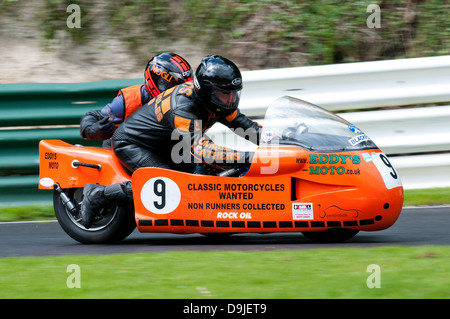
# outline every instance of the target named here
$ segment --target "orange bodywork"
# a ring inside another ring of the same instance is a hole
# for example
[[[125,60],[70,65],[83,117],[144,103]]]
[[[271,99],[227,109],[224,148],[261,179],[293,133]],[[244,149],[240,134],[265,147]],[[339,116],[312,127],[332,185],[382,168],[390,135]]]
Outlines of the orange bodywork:
[[[322,231],[332,228],[348,228],[369,231],[382,230],[394,224],[401,212],[403,201],[403,188],[399,177],[385,155],[378,149],[359,151],[328,153],[309,152],[300,148],[287,146],[272,148],[259,147],[248,172],[243,177],[224,177],[186,173],[158,168],[141,168],[134,173],[132,178],[136,223],[140,232],[200,233],[277,232],[307,232]],[[83,187],[87,183],[111,184],[131,180],[110,149],[75,146],[56,140],[45,140],[40,143],[40,189],[52,189],[55,182],[63,188]],[[72,167],[74,159],[82,163],[101,164],[101,170],[85,167]]]
[[[375,158],[382,154],[379,149],[357,152],[327,153],[311,153],[296,147],[281,147],[279,148],[259,148],[249,171],[242,177],[225,177],[197,175],[155,168],[140,168],[132,177],[137,226],[141,232],[205,233],[214,232],[292,232],[323,231],[332,227],[348,228],[369,231],[380,230],[390,227],[397,219],[401,211],[403,202],[403,189],[400,184],[387,186],[382,174],[389,174],[390,167],[386,165],[387,171],[381,172],[379,166],[375,165]],[[392,167],[392,174],[397,174]]]
[[[86,147],[69,144],[60,140],[42,140],[39,144],[40,171],[39,186],[40,189],[53,189],[53,184],[58,182],[61,188],[78,188],[90,183],[98,183],[103,185],[107,185],[122,182],[130,179],[130,177],[125,171],[111,149],[96,147]],[[91,164],[101,164],[101,170],[80,166],[75,168],[74,161]]]

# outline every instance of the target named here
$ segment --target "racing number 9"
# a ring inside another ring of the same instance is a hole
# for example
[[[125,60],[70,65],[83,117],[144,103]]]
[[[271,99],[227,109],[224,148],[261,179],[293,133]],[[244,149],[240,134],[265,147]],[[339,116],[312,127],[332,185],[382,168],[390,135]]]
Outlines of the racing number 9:
[[[154,206],[158,209],[162,209],[165,207],[166,203],[166,186],[165,182],[161,179],[159,179],[154,182],[154,194],[158,196],[160,199],[160,201],[154,201]]]
[[[384,154],[381,154],[379,155],[381,159],[386,166],[391,169],[390,175],[395,179],[399,178],[395,170],[392,165],[388,159]]]
[[[402,187],[401,179],[394,167],[388,159],[387,156],[382,153],[377,153],[375,152],[371,154],[372,156],[373,162],[381,175],[387,189],[392,189],[398,187]]]
[[[140,194],[140,199],[144,207],[150,212],[156,214],[165,214],[170,213],[175,210],[178,206],[181,200],[181,194],[180,189],[176,183],[171,179],[167,177],[159,176],[150,179],[143,185]]]

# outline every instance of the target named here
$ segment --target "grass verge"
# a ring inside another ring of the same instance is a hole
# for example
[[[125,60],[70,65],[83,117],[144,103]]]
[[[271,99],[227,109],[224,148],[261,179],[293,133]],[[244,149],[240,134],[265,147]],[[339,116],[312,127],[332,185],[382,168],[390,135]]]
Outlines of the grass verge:
[[[56,219],[52,205],[26,205],[24,206],[8,206],[0,207],[0,222],[23,221],[46,220]]]
[[[431,205],[443,205],[450,204],[450,188],[435,188],[433,189],[405,190],[404,202],[404,206],[410,206]]]
[[[170,252],[146,254],[124,254],[97,256],[21,257],[0,258],[0,298],[22,299],[35,298],[43,299],[52,298],[70,299],[85,298],[107,298],[190,299],[294,299],[305,298],[362,299],[369,298],[408,299],[449,298],[450,275],[450,248],[437,246],[407,247],[392,246],[366,249],[350,248],[327,248],[317,250],[257,251]],[[79,272],[74,272],[68,265],[77,265]],[[68,288],[72,285],[79,283],[80,288]],[[369,288],[368,286],[379,284],[379,288]],[[375,265],[379,270],[373,270],[371,265]]]

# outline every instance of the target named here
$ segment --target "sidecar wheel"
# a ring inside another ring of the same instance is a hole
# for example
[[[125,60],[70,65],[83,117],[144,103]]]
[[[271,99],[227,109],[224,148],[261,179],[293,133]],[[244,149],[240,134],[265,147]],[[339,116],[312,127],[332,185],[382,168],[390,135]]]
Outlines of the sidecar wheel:
[[[359,231],[359,230],[339,228],[333,228],[322,232],[301,232],[305,237],[313,241],[320,243],[336,243],[345,241],[355,236]]]
[[[73,214],[65,208],[61,201],[59,194],[55,190],[53,198],[53,203],[56,217],[60,225],[67,234],[78,242],[86,244],[100,244],[117,242],[122,240],[128,236],[134,230],[136,226],[133,209],[129,207],[114,206],[103,209],[100,217],[95,220],[91,228],[87,229],[81,224],[81,215],[78,213]],[[64,193],[68,196],[74,205],[79,208],[83,197],[83,188],[75,188],[71,189],[63,189]]]

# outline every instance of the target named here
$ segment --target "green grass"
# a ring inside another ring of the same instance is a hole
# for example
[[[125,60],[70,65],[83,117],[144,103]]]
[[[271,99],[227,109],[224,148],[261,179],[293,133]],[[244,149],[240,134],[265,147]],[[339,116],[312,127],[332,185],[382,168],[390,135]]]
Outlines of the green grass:
[[[424,246],[420,247],[390,247],[363,249],[353,248],[338,248],[314,250],[262,251],[165,252],[161,253],[108,255],[102,256],[18,257],[0,258],[0,298],[24,299],[33,298],[45,299],[50,298],[119,298],[180,299],[219,299],[248,298],[252,299],[345,298],[349,299],[382,298],[408,299],[413,298],[450,298],[450,247]],[[372,273],[367,267],[373,264],[379,265],[380,288],[368,288],[367,282]],[[68,288],[67,279],[71,284],[75,273],[66,271],[70,264],[78,264],[80,288]]]
[[[426,299],[431,298],[450,299],[450,248],[445,246],[391,247],[375,248],[331,248],[281,251],[252,251],[174,252],[85,256],[80,255],[49,257],[14,257],[0,258],[0,299],[57,298],[98,298],[203,299],[341,299]],[[28,206],[24,207],[0,207],[0,221],[48,219],[54,218],[53,208],[49,206]],[[405,206],[448,204],[450,189],[405,191]],[[371,263],[380,266],[380,288],[368,288],[366,282],[371,273],[366,270]],[[67,280],[72,273],[67,271],[67,267],[72,264],[79,265],[81,288],[67,288]]]
[[[51,205],[33,205],[31,206],[10,206],[0,207],[0,222],[15,221],[48,220],[55,218],[53,208]],[[413,190],[405,190],[404,206],[435,205],[441,205],[450,204],[450,188],[434,188],[436,189]]]
[[[47,220],[55,219],[54,211],[52,205],[27,205],[25,206],[10,206],[0,207],[0,222],[19,221]]]
[[[410,206],[431,205],[441,205],[450,204],[450,188],[435,188],[433,189],[406,190],[405,189],[404,204],[406,206]]]

